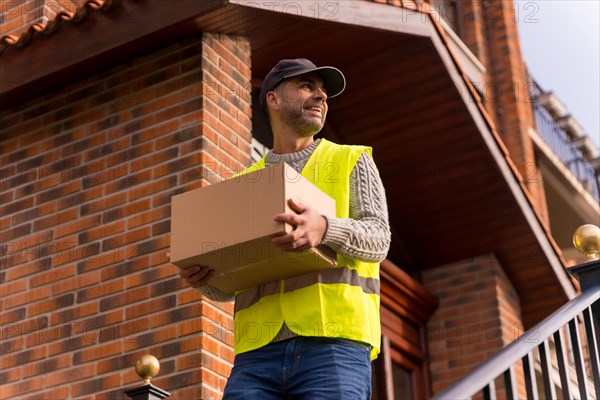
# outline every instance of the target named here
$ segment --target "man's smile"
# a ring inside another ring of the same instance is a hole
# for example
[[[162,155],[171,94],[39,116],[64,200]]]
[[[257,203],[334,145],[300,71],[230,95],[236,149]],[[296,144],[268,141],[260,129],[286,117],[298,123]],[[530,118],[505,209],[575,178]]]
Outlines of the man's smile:
[[[312,113],[318,114],[319,117],[322,117],[323,113],[323,109],[321,107],[315,106],[308,106],[310,107],[305,107],[305,109]]]

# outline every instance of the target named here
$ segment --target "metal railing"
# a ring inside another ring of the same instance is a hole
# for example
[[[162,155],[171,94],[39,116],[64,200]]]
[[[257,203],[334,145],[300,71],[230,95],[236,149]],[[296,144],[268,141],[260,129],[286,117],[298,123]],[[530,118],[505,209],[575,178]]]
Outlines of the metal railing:
[[[486,361],[469,374],[441,393],[433,397],[436,400],[453,399],[469,399],[476,395],[482,395],[484,399],[495,399],[499,397],[510,399],[524,398],[533,399],[574,399],[578,393],[580,399],[600,399],[600,377],[599,350],[596,332],[600,331],[600,280],[596,276],[587,287],[582,284],[583,292],[494,356]],[[584,267],[600,269],[600,260]]]
[[[543,92],[540,86],[534,81],[532,94],[534,99],[533,106],[538,133],[562,162],[593,196],[597,202],[600,202],[600,185],[599,178],[590,162],[584,157],[582,153],[573,143],[565,131],[561,129],[548,110],[536,100]]]

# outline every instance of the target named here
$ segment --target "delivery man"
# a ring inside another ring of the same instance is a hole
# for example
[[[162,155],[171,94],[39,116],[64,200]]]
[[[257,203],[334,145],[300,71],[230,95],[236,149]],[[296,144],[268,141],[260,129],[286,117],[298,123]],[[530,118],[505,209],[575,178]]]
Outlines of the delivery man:
[[[264,79],[260,94],[260,103],[268,116],[274,137],[274,147],[251,170],[285,162],[322,190],[336,200],[336,218],[322,216],[298,199],[290,199],[290,205],[296,213],[275,215],[274,220],[293,225],[294,231],[272,239],[272,244],[290,252],[303,251],[323,244],[337,252],[337,266],[328,269],[258,286],[235,294],[223,293],[207,284],[214,272],[202,265],[180,270],[181,276],[206,296],[217,301],[228,301],[235,297],[235,358],[233,368],[225,389],[224,399],[371,399],[371,360],[378,356],[380,345],[379,291],[379,262],[385,258],[390,244],[390,233],[384,189],[368,147],[341,145],[313,137],[323,128],[328,110],[327,100],[340,94],[345,89],[345,77],[338,68],[316,66],[308,59],[286,59],[279,62]]]

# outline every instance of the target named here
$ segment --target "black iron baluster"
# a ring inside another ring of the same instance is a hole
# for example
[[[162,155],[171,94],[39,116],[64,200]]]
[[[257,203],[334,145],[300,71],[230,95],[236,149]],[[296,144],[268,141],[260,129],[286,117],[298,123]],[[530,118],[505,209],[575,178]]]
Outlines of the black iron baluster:
[[[486,400],[497,400],[495,384],[495,380],[492,380],[488,385],[484,387],[483,392],[483,399]]]
[[[584,368],[584,363],[579,332],[577,324],[577,318],[573,318],[569,323],[569,329],[571,340],[574,359],[575,366],[577,375],[578,385],[579,390],[581,399],[588,399],[586,376]]]
[[[589,306],[583,313],[586,334],[588,346],[589,357],[596,396],[598,400],[600,397],[600,369],[597,350],[597,338],[594,327],[592,322],[591,313],[591,309]]]
[[[573,397],[570,391],[570,379],[569,368],[564,347],[562,328],[553,334],[556,350],[557,360],[563,398],[565,400],[572,400]]]
[[[551,359],[551,354],[549,348],[548,341],[544,340],[538,347],[540,358],[545,396],[549,399],[556,399],[556,394],[553,377],[553,371]]]
[[[534,366],[534,360],[532,352],[530,352],[522,358],[526,388],[527,396],[527,400],[539,400],[539,395],[537,385],[537,381]]]
[[[507,400],[514,400],[518,398],[518,395],[516,390],[517,386],[514,371],[514,367],[512,366],[503,373],[505,391],[506,389],[506,396]]]

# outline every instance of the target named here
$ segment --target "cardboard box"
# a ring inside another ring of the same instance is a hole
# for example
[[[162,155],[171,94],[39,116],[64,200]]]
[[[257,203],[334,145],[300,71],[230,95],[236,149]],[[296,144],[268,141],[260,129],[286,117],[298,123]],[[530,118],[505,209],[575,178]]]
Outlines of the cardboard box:
[[[271,245],[271,238],[290,232],[294,227],[273,220],[275,215],[281,213],[293,213],[289,206],[288,199],[298,199],[314,208],[321,215],[335,216],[335,200],[321,191],[287,164],[280,164],[240,176],[203,188],[194,190],[172,197],[171,231],[171,261],[182,269],[195,264],[208,266],[216,271],[216,275],[211,279],[210,284],[225,292],[231,293],[264,283],[274,281],[333,266],[336,261],[335,251],[323,246],[303,252],[285,252]]]

